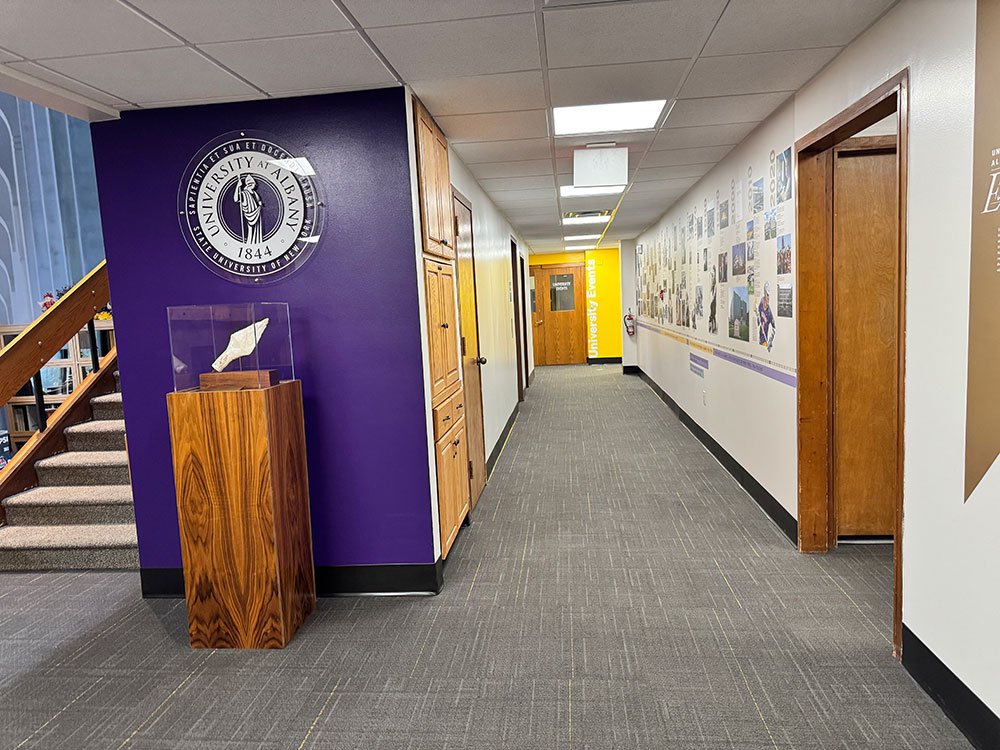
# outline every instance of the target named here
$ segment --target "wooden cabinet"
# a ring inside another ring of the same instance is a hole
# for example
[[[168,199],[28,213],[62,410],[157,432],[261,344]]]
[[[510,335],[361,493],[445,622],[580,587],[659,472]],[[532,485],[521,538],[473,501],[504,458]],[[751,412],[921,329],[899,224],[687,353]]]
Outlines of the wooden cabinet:
[[[451,264],[425,258],[424,267],[431,383],[432,404],[436,404],[460,379],[460,363],[458,344],[454,268]]]
[[[468,449],[464,419],[460,419],[437,443],[437,464],[439,515],[442,558],[446,558],[453,544],[462,523],[469,511],[470,502],[468,465]]]
[[[447,141],[443,134],[423,107],[418,105],[415,109],[418,175],[424,252],[441,257],[451,259],[455,257],[454,226]]]

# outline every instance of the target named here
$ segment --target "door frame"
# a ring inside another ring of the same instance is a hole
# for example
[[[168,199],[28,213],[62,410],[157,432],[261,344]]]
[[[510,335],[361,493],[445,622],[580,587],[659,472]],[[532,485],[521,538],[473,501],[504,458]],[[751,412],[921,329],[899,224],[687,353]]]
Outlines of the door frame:
[[[825,552],[836,546],[832,487],[833,479],[833,361],[832,260],[833,250],[833,174],[834,147],[890,115],[897,114],[897,142],[896,146],[898,214],[897,361],[897,478],[893,542],[894,572],[893,619],[893,652],[898,660],[902,655],[902,545],[904,452],[906,259],[909,73],[906,68],[831,119],[796,141],[796,231],[798,247],[796,279],[798,303],[797,342],[798,531],[800,552]]]
[[[523,295],[523,278],[519,278],[519,271],[520,267],[518,246],[515,238],[510,236],[511,258],[511,268],[512,276],[511,283],[513,307],[513,325],[515,337],[517,376],[517,383],[518,403],[524,401],[524,367],[523,363],[526,356],[523,352],[523,345],[521,320],[523,320],[523,309],[520,301]]]

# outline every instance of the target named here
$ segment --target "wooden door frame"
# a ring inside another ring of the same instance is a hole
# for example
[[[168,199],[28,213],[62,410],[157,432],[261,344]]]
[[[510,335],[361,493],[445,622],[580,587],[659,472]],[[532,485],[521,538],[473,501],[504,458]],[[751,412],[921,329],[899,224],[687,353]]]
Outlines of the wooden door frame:
[[[529,368],[529,360],[527,346],[528,337],[527,328],[527,318],[529,313],[528,309],[526,279],[526,272],[528,269],[524,256],[518,256],[519,266],[519,271],[518,278],[521,291],[521,337],[524,353],[522,365],[524,389],[530,387],[531,382]]]
[[[521,332],[522,328],[518,320],[524,317],[521,303],[520,305],[521,290],[523,286],[523,278],[519,279],[519,271],[520,267],[518,246],[514,237],[510,237],[511,256],[513,311],[513,322],[515,338],[517,374],[517,383],[518,403],[524,401],[524,391],[523,362],[527,355],[522,352],[523,341]]]
[[[904,431],[906,250],[908,151],[908,114],[909,72],[905,69],[796,142],[796,228],[798,251],[796,278],[798,302],[797,341],[798,530],[800,552],[824,552],[836,546],[833,505],[832,344],[833,331],[832,292],[834,147],[890,115],[897,114],[898,269],[897,372],[897,478],[894,535],[894,593],[893,640],[895,657],[902,658],[902,548]]]

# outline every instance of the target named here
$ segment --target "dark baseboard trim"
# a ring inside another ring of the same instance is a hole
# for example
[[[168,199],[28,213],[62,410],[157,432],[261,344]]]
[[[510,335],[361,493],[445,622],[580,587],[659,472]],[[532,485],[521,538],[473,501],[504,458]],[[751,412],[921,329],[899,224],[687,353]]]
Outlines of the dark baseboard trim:
[[[348,566],[320,566],[316,568],[317,596],[379,594],[437,594],[441,589],[443,581],[442,560],[434,564],[370,565]],[[143,598],[183,598],[185,594],[182,568],[141,568],[140,575]]]
[[[486,462],[487,478],[491,475],[496,464],[502,452],[515,422],[519,409],[519,403],[514,408],[506,423],[498,440]]]
[[[143,598],[183,598],[185,594],[183,572],[182,568],[140,568],[141,593]]]
[[[622,361],[622,357],[594,357],[596,358],[587,357],[587,365],[596,364],[620,364]]]
[[[789,539],[794,546],[798,547],[798,535],[797,520],[734,458],[692,418],[661,388],[645,373],[640,368],[638,374],[665,404],[676,413],[680,420],[692,433],[716,458],[757,503],[765,513]]]
[[[1000,718],[957,677],[904,623],[902,635],[902,664],[913,678],[938,704],[949,718],[977,749],[984,750],[1000,747]]]
[[[368,565],[352,566],[320,566],[316,568],[317,596],[324,596],[379,594],[436,594],[440,592],[443,581],[443,562],[439,559],[435,564]]]
[[[630,375],[641,375],[642,371],[638,365],[623,365],[623,374]]]

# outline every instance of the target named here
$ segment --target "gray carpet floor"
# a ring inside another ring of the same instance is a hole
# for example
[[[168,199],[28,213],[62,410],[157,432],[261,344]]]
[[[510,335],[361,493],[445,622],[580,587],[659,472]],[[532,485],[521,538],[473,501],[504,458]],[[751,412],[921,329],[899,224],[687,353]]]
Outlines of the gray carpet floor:
[[[445,569],[445,589],[438,597],[326,599],[284,652],[191,651],[187,644],[183,601],[142,601],[135,572],[0,574],[0,748],[89,748],[359,748],[385,750],[535,748],[743,750],[797,748],[945,750],[970,746],[891,656],[891,551],[885,547],[848,547],[826,556],[801,556],[730,477],[638,378],[621,375],[620,367],[539,368],[508,443],[468,528],[462,530]]]

